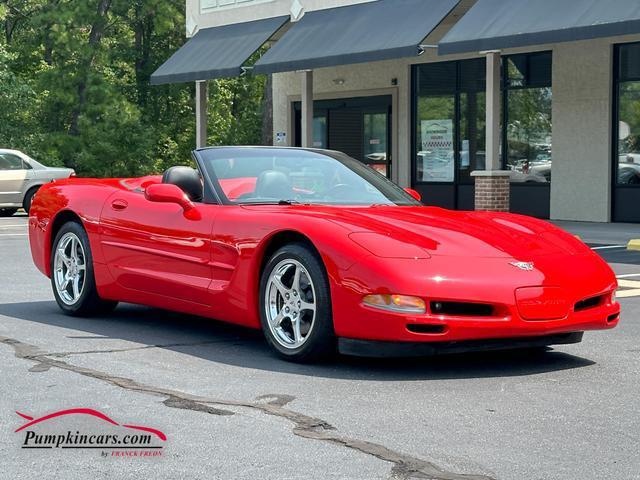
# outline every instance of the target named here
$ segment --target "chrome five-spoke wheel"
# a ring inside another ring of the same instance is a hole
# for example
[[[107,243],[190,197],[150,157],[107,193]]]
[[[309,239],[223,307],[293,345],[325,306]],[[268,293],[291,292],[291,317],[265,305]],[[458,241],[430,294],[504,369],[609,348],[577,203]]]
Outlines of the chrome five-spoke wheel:
[[[60,239],[54,254],[54,284],[59,297],[66,305],[73,305],[77,303],[83,293],[86,276],[86,255],[82,243],[75,233],[71,232],[67,232]]]
[[[326,359],[335,353],[335,334],[333,326],[331,298],[328,277],[322,259],[313,246],[306,243],[293,242],[282,246],[269,257],[261,273],[260,284],[260,321],[267,343],[279,356],[289,361],[308,362]]]
[[[271,272],[267,281],[265,296],[265,308],[269,327],[274,339],[282,346],[288,349],[296,349],[302,346],[307,340],[313,329],[316,315],[316,295],[314,286],[311,276],[307,270],[299,261],[292,259],[285,259],[278,263]]]

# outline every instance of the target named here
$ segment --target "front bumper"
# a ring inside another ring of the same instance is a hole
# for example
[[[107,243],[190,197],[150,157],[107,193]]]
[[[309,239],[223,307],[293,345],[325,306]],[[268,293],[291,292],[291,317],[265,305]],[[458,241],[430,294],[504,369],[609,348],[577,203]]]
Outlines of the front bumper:
[[[573,344],[581,342],[584,332],[572,332],[570,333],[533,337],[523,337],[503,339],[495,339],[424,343],[426,342],[396,342],[376,341],[342,338],[338,338],[338,347],[340,354],[363,357],[385,357],[398,358],[407,357],[430,356],[476,352],[532,348],[563,344]]]
[[[515,268],[505,259],[475,259],[471,262],[455,262],[445,257],[417,260],[394,259],[393,263],[371,258],[345,273],[339,288],[332,289],[335,333],[340,338],[376,341],[431,343],[555,336],[568,333],[610,329],[619,324],[620,304],[611,300],[611,294],[617,286],[615,276],[608,265],[594,254],[577,256],[549,256],[535,260],[539,269],[533,271],[522,271]],[[374,309],[362,304],[362,296],[371,293],[399,293],[423,298],[428,304],[433,301],[489,304],[494,307],[493,313],[484,316],[474,315],[439,314],[430,309],[422,315],[402,314]],[[582,304],[591,297],[601,297],[595,304]],[[557,302],[562,302],[562,308],[558,314]],[[518,295],[523,290],[527,295]]]

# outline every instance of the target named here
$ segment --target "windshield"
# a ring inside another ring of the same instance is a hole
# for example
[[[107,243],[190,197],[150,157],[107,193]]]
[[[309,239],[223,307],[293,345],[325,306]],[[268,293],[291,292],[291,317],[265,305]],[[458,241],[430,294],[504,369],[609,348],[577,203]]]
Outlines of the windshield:
[[[396,185],[369,167],[343,154],[336,152],[325,152],[295,149],[256,148],[214,148],[199,151],[203,166],[214,184],[214,187],[225,203],[246,204],[285,203],[340,205],[421,205]]]

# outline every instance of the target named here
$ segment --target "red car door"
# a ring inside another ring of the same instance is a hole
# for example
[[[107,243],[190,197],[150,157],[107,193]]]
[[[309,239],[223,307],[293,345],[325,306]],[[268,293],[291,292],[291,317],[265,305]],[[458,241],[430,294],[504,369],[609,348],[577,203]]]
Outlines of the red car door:
[[[147,200],[141,191],[123,190],[113,194],[104,205],[101,218],[101,245],[104,258],[110,273],[120,287],[141,291],[203,305],[211,305],[209,289],[212,278],[211,247],[212,225],[219,206],[199,203],[196,207],[200,215],[195,219],[186,218],[182,206],[171,203],[158,203]]]

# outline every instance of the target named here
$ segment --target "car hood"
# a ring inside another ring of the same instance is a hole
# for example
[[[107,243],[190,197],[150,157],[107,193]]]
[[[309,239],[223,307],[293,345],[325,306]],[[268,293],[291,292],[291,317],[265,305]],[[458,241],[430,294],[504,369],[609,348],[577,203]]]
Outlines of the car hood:
[[[505,213],[452,211],[434,207],[419,207],[380,206],[374,207],[321,208],[316,213],[329,215],[331,220],[350,231],[349,235],[359,244],[378,245],[377,250],[394,249],[394,242],[398,242],[398,250],[406,251],[407,244],[426,250],[430,256],[483,257],[512,258],[524,261],[530,261],[538,256],[563,253],[573,255],[591,253],[590,249],[572,235],[547,222],[525,216]],[[371,250],[367,245],[362,245]]]

